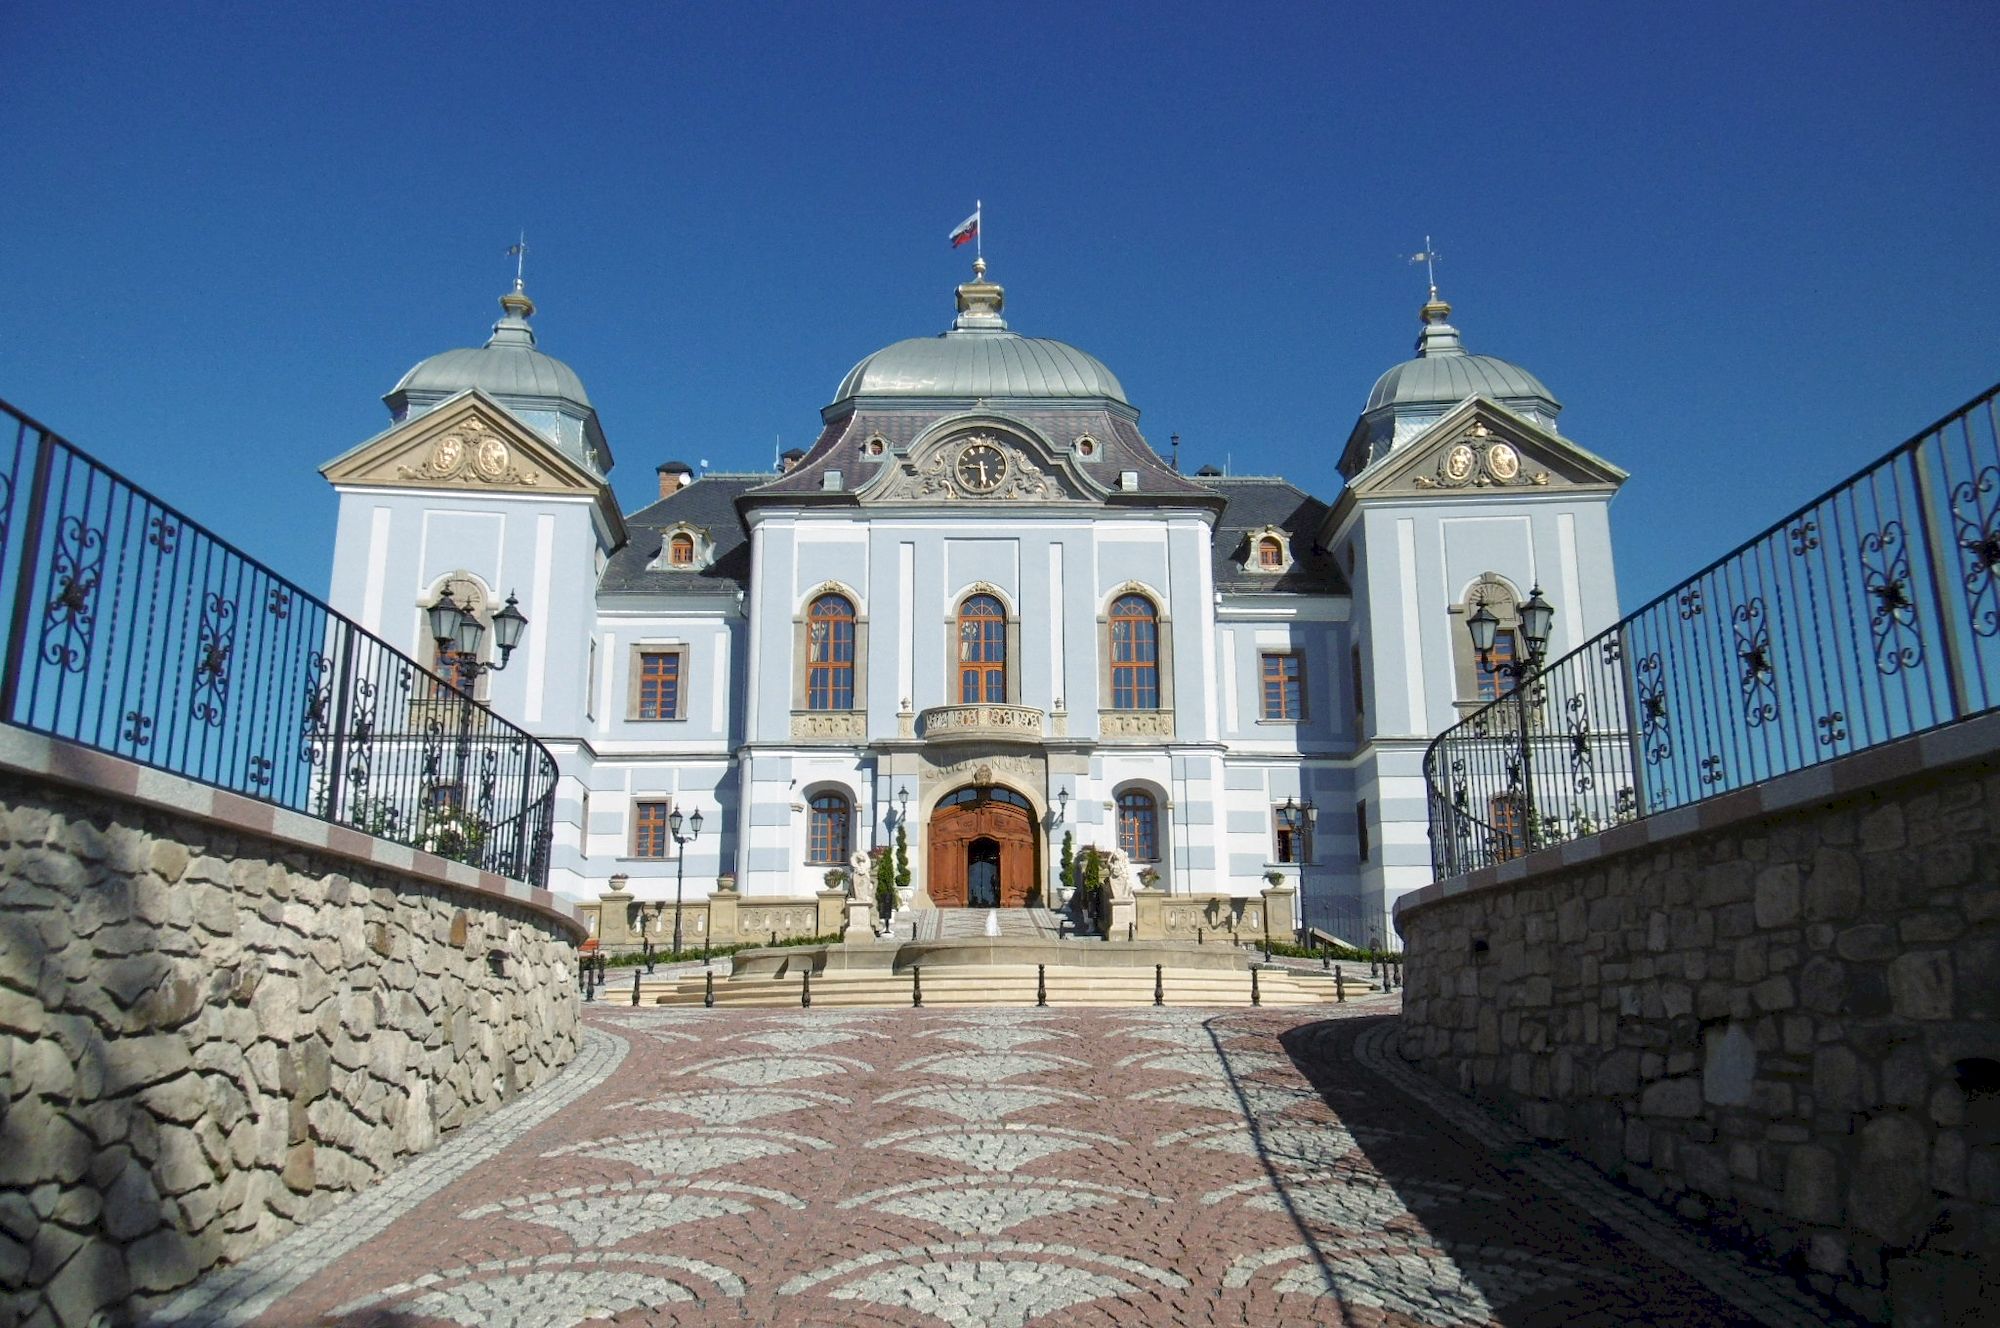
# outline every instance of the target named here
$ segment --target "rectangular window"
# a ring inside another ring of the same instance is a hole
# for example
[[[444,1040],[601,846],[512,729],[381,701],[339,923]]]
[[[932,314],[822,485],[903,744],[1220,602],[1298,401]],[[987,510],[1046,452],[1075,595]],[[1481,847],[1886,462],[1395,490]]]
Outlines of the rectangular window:
[[[1265,652],[1261,657],[1262,700],[1261,717],[1266,720],[1282,720],[1297,721],[1303,718],[1302,656],[1294,653]]]
[[[1283,864],[1305,865],[1311,862],[1311,819],[1304,811],[1296,809],[1289,811],[1281,807],[1274,810],[1275,850],[1274,861]]]
[[[1356,813],[1356,831],[1359,861],[1366,862],[1370,860],[1371,852],[1368,817],[1368,803],[1364,800],[1357,802]]]
[[[1353,712],[1358,719],[1365,718],[1365,697],[1362,674],[1362,654],[1360,646],[1351,647],[1351,680]]]
[[[666,801],[648,801],[635,802],[632,856],[642,858],[668,858],[671,841],[668,822],[670,804]]]
[[[1515,637],[1512,630],[1497,630],[1494,643],[1485,664],[1475,663],[1477,699],[1484,701],[1496,700],[1511,684],[1501,671],[1501,666],[1511,664],[1515,654]]]
[[[636,718],[652,720],[681,718],[681,655],[677,652],[641,651],[638,657]]]

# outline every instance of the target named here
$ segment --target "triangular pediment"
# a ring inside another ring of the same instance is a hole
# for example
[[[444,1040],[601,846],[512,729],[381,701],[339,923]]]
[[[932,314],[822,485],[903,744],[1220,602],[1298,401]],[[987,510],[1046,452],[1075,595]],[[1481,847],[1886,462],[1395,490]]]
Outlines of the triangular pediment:
[[[470,389],[424,413],[402,422],[322,466],[322,474],[335,485],[473,491],[491,493],[606,495],[608,486],[480,390]]]
[[[1614,492],[1627,478],[1626,472],[1549,429],[1484,398],[1472,396],[1449,412],[1421,435],[1373,463],[1350,481],[1349,490],[1356,498],[1429,496],[1456,497],[1568,489],[1602,493]]]
[[[1015,503],[1101,502],[1106,490],[1079,470],[1072,458],[1103,446],[1086,432],[1073,439],[1052,440],[1025,423],[986,413],[973,413],[938,421],[885,466],[855,496],[863,504]]]

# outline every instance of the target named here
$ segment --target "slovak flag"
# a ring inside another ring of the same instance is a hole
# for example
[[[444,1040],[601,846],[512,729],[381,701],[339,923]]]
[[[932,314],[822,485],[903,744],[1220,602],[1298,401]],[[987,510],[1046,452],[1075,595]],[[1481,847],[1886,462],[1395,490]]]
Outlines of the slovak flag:
[[[953,247],[958,247],[977,238],[980,226],[980,211],[976,209],[974,213],[953,229],[949,238]]]

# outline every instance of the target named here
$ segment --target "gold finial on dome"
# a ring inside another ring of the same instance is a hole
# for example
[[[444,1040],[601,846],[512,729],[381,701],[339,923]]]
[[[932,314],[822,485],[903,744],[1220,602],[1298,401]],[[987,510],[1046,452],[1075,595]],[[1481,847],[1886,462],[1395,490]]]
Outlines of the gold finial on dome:
[[[532,317],[535,312],[535,305],[525,293],[522,281],[517,277],[513,290],[502,296],[499,301],[502,307],[509,315],[521,318]]]
[[[1004,304],[1004,287],[985,279],[986,267],[983,257],[975,258],[973,281],[959,285],[956,291],[958,316],[954,323],[954,330],[983,329],[1005,330],[1007,325],[1000,315]]]
[[[1422,307],[1420,314],[1422,321],[1426,324],[1439,324],[1447,321],[1452,311],[1452,306],[1440,298],[1434,285],[1430,291],[1430,298]]]

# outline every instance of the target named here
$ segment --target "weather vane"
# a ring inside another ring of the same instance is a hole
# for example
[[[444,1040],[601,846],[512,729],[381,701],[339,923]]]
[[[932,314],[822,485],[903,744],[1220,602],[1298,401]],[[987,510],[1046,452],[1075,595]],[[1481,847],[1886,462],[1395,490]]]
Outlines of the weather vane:
[[[1437,290],[1435,274],[1435,263],[1441,259],[1442,255],[1435,251],[1431,237],[1426,235],[1424,250],[1410,256],[1408,262],[1413,265],[1421,262],[1426,265],[1430,296],[1434,301],[1437,297]]]

